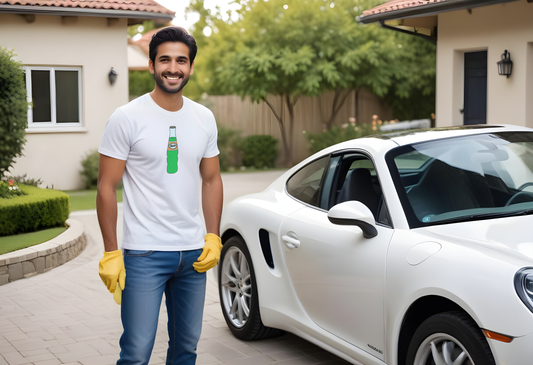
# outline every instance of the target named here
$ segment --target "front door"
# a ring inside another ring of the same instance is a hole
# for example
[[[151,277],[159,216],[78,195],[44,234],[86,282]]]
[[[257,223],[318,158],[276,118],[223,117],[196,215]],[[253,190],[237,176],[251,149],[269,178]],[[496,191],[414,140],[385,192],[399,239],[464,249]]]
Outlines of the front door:
[[[487,51],[482,51],[478,52],[473,52],[465,53],[464,58],[465,69],[464,72],[465,77],[464,82],[464,125],[486,124],[487,96]]]
[[[385,224],[376,225],[378,236],[369,239],[364,238],[360,227],[335,225],[328,220],[327,211],[334,205],[344,201],[355,200],[367,205],[376,218],[387,214],[380,214],[386,207],[382,196],[378,178],[371,161],[364,154],[356,152],[347,152],[341,155],[334,156],[329,160],[326,177],[320,181],[322,193],[315,205],[309,203],[286,218],[280,228],[280,241],[286,244],[284,255],[294,288],[302,305],[312,320],[325,330],[383,360],[385,346],[384,298],[387,252],[394,230]]]

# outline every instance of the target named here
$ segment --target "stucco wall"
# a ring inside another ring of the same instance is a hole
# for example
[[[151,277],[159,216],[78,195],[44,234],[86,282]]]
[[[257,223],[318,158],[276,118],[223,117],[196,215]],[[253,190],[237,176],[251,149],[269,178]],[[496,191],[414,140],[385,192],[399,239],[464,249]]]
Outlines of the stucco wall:
[[[438,22],[437,63],[437,91],[436,122],[437,126],[463,125],[463,116],[459,110],[463,108],[464,80],[464,52],[487,50],[487,124],[512,124],[533,127],[533,55],[533,3],[529,3],[525,0],[519,0],[514,2],[471,9],[471,14],[466,10],[457,11],[440,14]],[[505,50],[510,51],[514,69],[510,78],[498,75],[497,64]]]
[[[29,23],[20,15],[0,14],[0,45],[15,50],[17,57],[24,65],[41,66],[74,66],[82,68],[82,129],[75,132],[27,133],[24,156],[18,159],[12,173],[16,175],[27,173],[30,178],[41,178],[44,182],[43,187],[47,186],[59,189],[77,189],[83,187],[80,175],[81,161],[88,151],[98,147],[106,123],[109,117],[117,107],[128,102],[127,35],[127,19],[118,19],[109,21],[105,18],[88,17],[64,18],[57,16],[37,15],[34,23]],[[117,81],[112,87],[107,76],[112,66],[118,74]]]

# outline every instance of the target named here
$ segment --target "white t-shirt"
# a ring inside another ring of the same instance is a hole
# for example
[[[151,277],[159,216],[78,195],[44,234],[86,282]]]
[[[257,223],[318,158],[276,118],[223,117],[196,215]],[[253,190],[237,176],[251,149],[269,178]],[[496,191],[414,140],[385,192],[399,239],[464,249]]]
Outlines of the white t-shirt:
[[[165,111],[155,103],[148,93],[115,110],[108,121],[98,153],[117,159],[126,161],[123,177],[123,199],[124,227],[123,248],[135,250],[178,251],[198,249],[204,246],[204,233],[203,222],[199,212],[199,187],[200,181],[199,166],[202,158],[210,158],[218,155],[216,122],[212,113],[209,109],[184,97],[182,108],[176,112]]]

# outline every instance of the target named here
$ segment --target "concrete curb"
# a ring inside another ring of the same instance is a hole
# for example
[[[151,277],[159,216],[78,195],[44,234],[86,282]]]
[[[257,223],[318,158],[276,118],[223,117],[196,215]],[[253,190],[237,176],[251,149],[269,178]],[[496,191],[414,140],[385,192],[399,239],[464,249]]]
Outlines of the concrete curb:
[[[24,278],[30,277],[48,271],[65,263],[76,257],[82,252],[86,245],[86,240],[83,223],[70,218],[65,222],[69,227],[66,231],[53,239],[44,243],[20,250],[0,255],[0,285]]]

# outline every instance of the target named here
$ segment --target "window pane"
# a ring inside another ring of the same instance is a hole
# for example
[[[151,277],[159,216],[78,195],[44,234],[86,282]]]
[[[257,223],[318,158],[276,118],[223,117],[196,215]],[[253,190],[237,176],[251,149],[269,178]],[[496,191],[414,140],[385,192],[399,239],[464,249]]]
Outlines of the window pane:
[[[318,206],[320,191],[320,184],[328,163],[329,157],[324,157],[306,166],[300,170],[289,179],[287,183],[287,192],[295,198],[311,205]]]
[[[56,87],[56,113],[57,123],[74,123],[79,122],[79,106],[78,83],[78,71],[55,71]]]
[[[33,109],[33,122],[50,122],[51,120],[50,86],[50,72],[45,70],[32,70],[31,73],[32,95]]]

